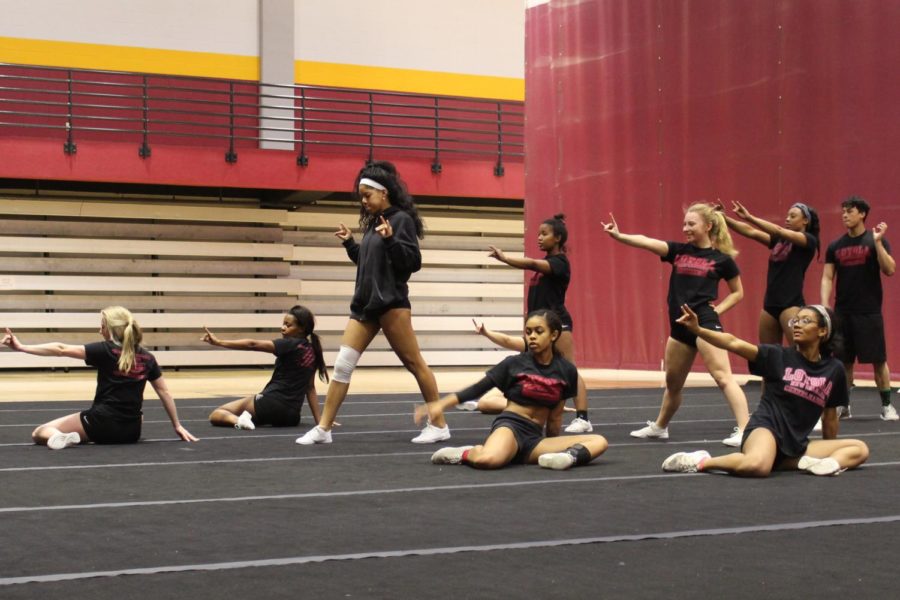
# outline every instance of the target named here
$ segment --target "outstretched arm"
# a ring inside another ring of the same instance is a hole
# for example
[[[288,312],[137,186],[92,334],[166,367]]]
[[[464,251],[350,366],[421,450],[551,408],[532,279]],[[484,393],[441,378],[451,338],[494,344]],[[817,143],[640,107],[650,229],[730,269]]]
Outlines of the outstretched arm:
[[[205,325],[203,328],[205,333],[201,340],[213,346],[223,347],[227,349],[248,350],[263,352],[274,354],[275,350],[275,346],[273,341],[269,340],[242,339],[236,340],[222,340],[216,337]]]
[[[676,322],[684,326],[692,333],[713,345],[738,355],[751,362],[756,360],[758,353],[758,347],[729,333],[716,331],[700,327],[696,313],[686,304],[682,304],[682,315]]]
[[[627,245],[651,251],[661,257],[666,256],[669,250],[668,244],[664,241],[637,234],[625,234],[620,232],[617,224],[611,212],[609,223],[600,222],[604,230],[610,237]]]
[[[189,432],[181,425],[177,415],[177,411],[174,399],[168,389],[164,379],[161,375],[159,378],[150,382],[161,401],[175,431],[182,440],[190,442],[198,441],[198,439]]]
[[[493,258],[508,265],[519,269],[536,271],[545,274],[551,274],[552,270],[549,261],[542,259],[533,259],[526,257],[512,257],[508,256],[499,248],[489,244],[489,257]]]
[[[473,319],[473,323],[477,333],[487,338],[497,345],[518,352],[524,352],[526,348],[525,340],[521,337],[515,337],[503,333],[490,330],[485,327],[483,322],[480,324]]]
[[[424,419],[428,418],[433,421],[442,415],[445,410],[462,402],[479,398],[492,388],[494,384],[493,380],[486,376],[478,382],[457,393],[450,394],[439,399],[439,400],[422,404],[416,406],[414,414],[414,419],[417,424],[421,424]]]
[[[39,356],[60,356],[84,360],[86,356],[84,345],[70,345],[58,342],[54,342],[36,345],[27,345],[21,344],[17,337],[13,334],[9,328],[6,328],[2,343],[13,350]]]
[[[766,239],[764,243],[768,244],[770,240],[770,236],[775,236],[785,240],[796,246],[803,247],[807,247],[808,241],[805,233],[788,229],[771,222],[752,215],[740,202],[733,202],[734,210],[741,218],[759,228],[766,235]],[[730,219],[727,224],[731,225]]]

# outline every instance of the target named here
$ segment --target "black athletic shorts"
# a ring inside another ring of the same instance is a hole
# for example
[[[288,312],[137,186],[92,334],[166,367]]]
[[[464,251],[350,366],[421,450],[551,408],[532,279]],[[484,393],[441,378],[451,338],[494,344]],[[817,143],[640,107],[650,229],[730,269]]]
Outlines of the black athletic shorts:
[[[350,318],[357,321],[364,322],[379,321],[381,316],[390,310],[400,308],[411,309],[411,304],[408,298],[403,298],[405,299],[395,301],[388,306],[376,311],[356,311],[351,305],[351,311]]]
[[[780,316],[783,311],[791,308],[795,308],[805,305],[801,303],[787,306],[780,306],[764,305],[763,310],[775,319],[775,320],[780,322]]]
[[[670,324],[670,337],[691,347],[696,348],[696,344],[697,336],[693,334],[686,328],[682,325],[672,321]],[[718,314],[713,311],[709,311],[708,313],[698,316],[700,327],[721,332],[723,329]]]
[[[98,444],[126,444],[139,442],[142,423],[141,419],[125,421],[113,418],[107,415],[99,414],[91,408],[80,413],[80,420],[89,441]]]
[[[515,413],[504,411],[494,420],[491,429],[492,433],[499,428],[504,427],[513,431],[519,449],[511,462],[522,464],[526,464],[533,450],[543,439],[543,428],[532,421]]]
[[[276,398],[268,398],[261,394],[257,394],[254,401],[254,412],[253,421],[255,425],[269,425],[275,427],[295,427],[299,425],[301,416],[300,407]]]
[[[844,338],[843,351],[836,357],[845,363],[853,363],[856,359],[862,364],[877,364],[886,362],[886,350],[883,317],[879,312],[870,314],[839,314],[840,326]]]

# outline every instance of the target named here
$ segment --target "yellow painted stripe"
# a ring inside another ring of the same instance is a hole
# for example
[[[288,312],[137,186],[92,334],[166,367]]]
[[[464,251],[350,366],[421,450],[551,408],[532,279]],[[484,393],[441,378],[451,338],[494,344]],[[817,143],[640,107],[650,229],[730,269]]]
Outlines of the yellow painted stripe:
[[[215,77],[256,81],[259,77],[259,58],[255,56],[246,56],[215,53],[145,48],[85,43],[0,37],[0,62],[43,66],[79,68],[207,77]]]
[[[524,79],[504,77],[473,75],[405,69],[297,60],[295,64],[295,81],[299,84],[360,89],[372,89],[427,94],[459,96],[524,101]]]
[[[257,81],[260,73],[259,57],[202,52],[133,47],[73,42],[0,37],[0,62],[42,66],[78,68],[222,78]],[[520,101],[524,100],[524,79],[518,78],[489,76],[296,60],[295,65],[295,82],[299,84],[358,89],[372,89],[425,94],[446,95]]]

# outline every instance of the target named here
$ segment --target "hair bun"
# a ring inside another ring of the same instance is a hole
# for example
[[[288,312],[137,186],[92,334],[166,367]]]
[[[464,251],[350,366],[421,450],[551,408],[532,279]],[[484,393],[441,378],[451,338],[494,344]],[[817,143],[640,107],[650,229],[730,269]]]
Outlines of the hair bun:
[[[557,213],[559,214],[555,214],[553,218],[561,221],[565,221],[565,215],[562,213]]]

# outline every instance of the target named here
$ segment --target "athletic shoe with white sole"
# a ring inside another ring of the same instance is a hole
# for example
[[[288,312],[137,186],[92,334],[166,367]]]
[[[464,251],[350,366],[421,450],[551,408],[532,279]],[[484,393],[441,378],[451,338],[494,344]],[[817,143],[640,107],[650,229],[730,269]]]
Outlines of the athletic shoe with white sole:
[[[587,433],[592,432],[593,428],[591,423],[587,420],[579,417],[577,417],[563,430],[568,433]]]
[[[448,440],[451,436],[450,431],[448,426],[440,428],[428,423],[425,426],[420,434],[411,440],[412,443],[422,444],[433,443]]]
[[[433,453],[431,457],[431,462],[434,464],[460,464],[464,453],[474,447],[472,446],[463,446],[461,447],[448,447],[442,448]]]
[[[235,429],[248,430],[255,430],[255,425],[252,420],[252,415],[247,411],[243,411],[235,424]]]
[[[75,432],[66,433],[58,432],[50,436],[47,442],[47,447],[53,450],[59,450],[80,444],[81,440],[79,433]]]
[[[669,436],[667,427],[664,428],[658,427],[654,421],[647,421],[647,426],[637,430],[629,432],[631,437],[642,438],[668,439]]]
[[[538,463],[540,467],[556,470],[566,470],[575,465],[576,461],[575,456],[566,452],[559,453],[549,453],[540,455],[538,459]]]
[[[732,447],[739,448],[742,442],[744,430],[734,426],[733,433],[723,440],[722,439],[722,443],[727,446]]]
[[[469,400],[456,405],[456,409],[466,411],[478,411],[478,401],[474,400]]]
[[[852,417],[851,411],[849,405],[845,406],[837,406],[837,412],[840,419],[851,419]]]
[[[882,407],[880,416],[881,420],[888,421],[895,421],[900,420],[900,417],[892,404],[887,405]]]
[[[845,470],[840,465],[836,459],[830,457],[822,458],[817,458],[806,455],[803,455],[798,462],[798,468],[815,475],[826,476],[838,475]]]
[[[321,444],[328,444],[332,443],[332,439],[331,432],[325,430],[318,426],[315,426],[302,436],[295,440],[296,444],[304,445]]]
[[[670,455],[662,464],[662,470],[670,472],[677,472],[690,473],[697,472],[700,462],[711,457],[705,449],[692,452],[680,452]]]

